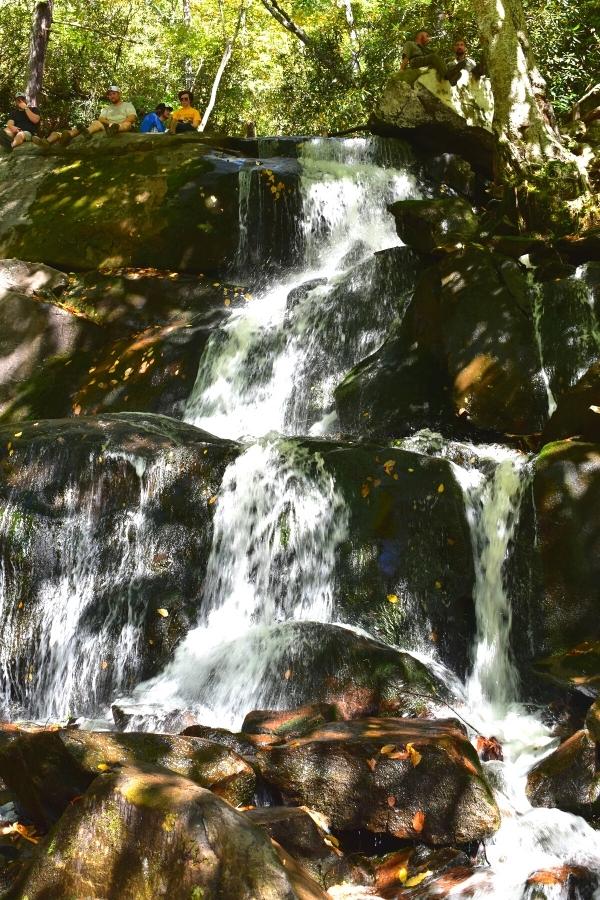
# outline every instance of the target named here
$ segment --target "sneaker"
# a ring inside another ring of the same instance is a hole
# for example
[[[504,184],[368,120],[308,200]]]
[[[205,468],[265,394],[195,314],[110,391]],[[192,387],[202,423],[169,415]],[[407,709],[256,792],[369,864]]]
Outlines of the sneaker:
[[[119,134],[119,126],[117,123],[113,123],[108,126],[107,131],[107,136],[112,137],[114,137]]]

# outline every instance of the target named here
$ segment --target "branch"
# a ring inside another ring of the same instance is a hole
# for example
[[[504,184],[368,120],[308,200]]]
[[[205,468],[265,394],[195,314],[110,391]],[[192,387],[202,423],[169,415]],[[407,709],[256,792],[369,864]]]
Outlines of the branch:
[[[245,18],[247,0],[242,0],[236,25],[233,33],[230,39],[226,43],[224,51],[212,86],[210,98],[197,131],[203,132],[211,114],[215,104],[219,86],[226,67],[231,57],[238,36]]]

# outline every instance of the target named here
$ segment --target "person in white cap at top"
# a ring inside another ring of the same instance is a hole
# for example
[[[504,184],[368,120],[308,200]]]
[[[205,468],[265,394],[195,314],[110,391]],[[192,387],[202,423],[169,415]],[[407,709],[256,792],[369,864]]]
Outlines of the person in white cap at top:
[[[62,145],[69,143],[71,139],[81,134],[85,137],[104,131],[109,136],[114,136],[120,133],[130,131],[137,119],[137,113],[133,104],[122,100],[120,88],[112,84],[107,91],[108,104],[101,109],[99,117],[90,124],[86,129],[74,128],[61,134],[57,132],[52,133],[47,140],[35,141],[40,145],[47,145],[59,140]]]

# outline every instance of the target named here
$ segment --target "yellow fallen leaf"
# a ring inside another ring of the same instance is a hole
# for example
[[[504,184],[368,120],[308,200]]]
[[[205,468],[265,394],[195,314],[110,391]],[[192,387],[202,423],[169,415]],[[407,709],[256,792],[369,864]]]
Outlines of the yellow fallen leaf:
[[[227,308],[228,307],[231,305],[231,301],[229,298],[225,298],[224,300],[224,304]]]
[[[441,483],[438,485],[437,492],[440,494],[444,492],[445,488],[444,484],[442,483]]]
[[[169,616],[169,613],[167,609],[163,608],[158,608],[157,610],[157,614],[162,617],[165,618]]]
[[[408,471],[408,472],[413,473],[414,473],[414,468],[410,468],[409,466]]]
[[[406,748],[408,752],[413,767],[415,767],[420,763],[422,759],[422,755],[416,750],[412,743],[407,743]]]
[[[369,484],[365,482],[365,483],[362,484],[360,491],[362,497],[364,498],[368,497],[368,496],[370,492],[370,488]]]
[[[407,867],[403,866],[398,869],[397,877],[401,884],[405,884],[407,880],[408,876]]]
[[[382,747],[381,746],[380,751],[379,751],[381,755],[388,755],[394,751],[395,749],[395,745],[393,744],[389,744]]]
[[[399,599],[397,595],[395,594],[388,594],[386,599],[391,603],[393,604],[398,603]]]
[[[98,770],[105,772],[109,770],[109,765],[105,763],[101,763],[97,765]]]
[[[396,460],[391,459],[384,462],[383,467],[387,475],[391,475],[396,465]]]
[[[218,497],[218,495],[213,495],[213,496],[209,498],[208,503],[209,505],[213,505],[217,501]]]
[[[589,410],[597,414],[600,414],[600,406],[594,405],[590,405]]]
[[[405,887],[411,887],[419,885],[422,881],[432,875],[432,872],[428,870],[428,871],[423,872],[409,878],[405,882]]]
[[[23,433],[24,432],[20,431],[15,433],[14,432],[14,437],[17,438],[21,437]]]
[[[436,580],[434,584],[436,589],[441,589],[442,587],[442,582],[438,580]]]

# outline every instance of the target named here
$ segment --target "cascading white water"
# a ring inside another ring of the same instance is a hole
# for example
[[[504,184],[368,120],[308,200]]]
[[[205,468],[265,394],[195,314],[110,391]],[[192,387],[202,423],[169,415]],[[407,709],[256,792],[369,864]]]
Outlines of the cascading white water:
[[[148,685],[142,685],[136,694],[143,704],[155,704],[167,710],[182,706],[196,709],[205,723],[239,727],[245,713],[273,697],[273,683],[267,676],[271,660],[281,652],[278,635],[270,637],[269,627],[282,622],[307,620],[330,621],[333,604],[332,585],[336,549],[347,534],[348,520],[344,502],[318,456],[293,443],[266,439],[248,447],[226,470],[216,509],[212,550],[208,565],[199,623],[186,637],[168,668]],[[251,644],[259,639],[261,653],[252,652]]]
[[[375,251],[399,245],[392,216],[385,211],[388,201],[419,196],[418,184],[406,166],[384,168],[375,161],[381,153],[382,139],[362,138],[342,141],[314,139],[302,145],[300,187],[302,202],[301,227],[304,262],[299,269],[261,291],[242,309],[235,311],[222,330],[212,337],[200,363],[197,379],[186,409],[185,420],[223,437],[252,438],[273,432],[290,434],[306,432],[305,400],[310,389],[315,421],[331,410],[333,388],[350,367],[377,348],[393,318],[400,312],[403,300],[390,293],[363,305],[360,329],[340,328],[340,316],[347,316],[343,297],[335,289],[343,279],[356,279],[356,290],[368,291]],[[243,197],[248,197],[251,172],[241,171],[242,214],[241,243],[247,242],[247,224]],[[312,382],[317,358],[322,370],[318,383]],[[298,302],[289,303],[295,292]]]
[[[475,600],[477,627],[472,670],[465,686],[461,713],[483,736],[499,738],[503,748],[504,761],[483,763],[501,811],[502,823],[497,834],[486,843],[486,856],[491,867],[478,869],[473,876],[452,890],[451,897],[478,900],[493,897],[505,900],[522,900],[527,879],[535,871],[570,865],[586,867],[593,872],[600,872],[600,834],[581,818],[556,809],[532,808],[526,796],[526,778],[531,767],[555,747],[557,742],[537,716],[519,702],[518,677],[510,654],[511,598],[506,581],[506,570],[523,497],[531,472],[526,456],[504,447],[466,444],[449,441],[426,430],[404,441],[406,447],[450,459],[457,482],[463,487],[467,516],[471,530],[476,575]],[[556,896],[557,900],[569,900],[560,885],[543,897]],[[593,900],[600,900],[600,889]]]
[[[0,619],[4,624],[0,650],[0,669],[7,715],[14,715],[21,705],[28,714],[59,719],[97,709],[102,682],[109,681],[116,691],[124,689],[139,659],[141,626],[147,610],[144,602],[136,602],[136,589],[151,573],[149,567],[154,552],[147,519],[147,506],[152,497],[161,491],[170,467],[165,458],[151,464],[130,455],[106,453],[103,459],[92,453],[86,477],[68,484],[63,492],[64,516],[52,535],[51,557],[40,561],[46,570],[31,600],[31,612],[26,619],[18,613],[16,594],[20,579],[6,576],[4,559],[0,555]],[[110,456],[120,465],[134,468],[139,482],[138,502],[126,508],[108,525],[103,516],[103,471]],[[31,529],[10,501],[0,514],[0,536],[6,537],[9,528],[20,529],[20,546],[28,547],[34,560]],[[15,649],[29,647],[29,671],[17,677],[12,667]],[[108,550],[115,567],[101,558]]]

